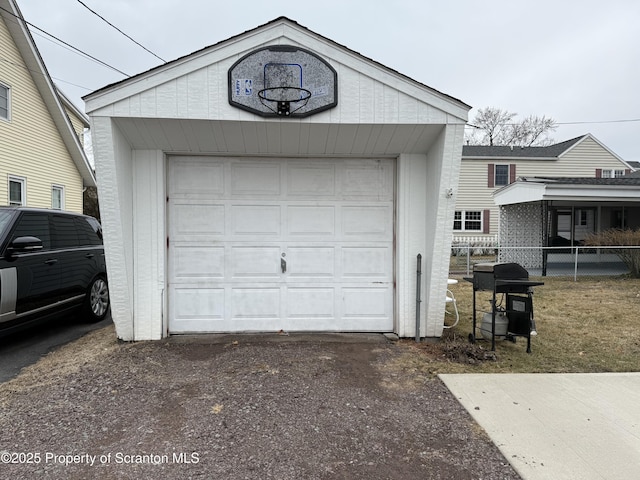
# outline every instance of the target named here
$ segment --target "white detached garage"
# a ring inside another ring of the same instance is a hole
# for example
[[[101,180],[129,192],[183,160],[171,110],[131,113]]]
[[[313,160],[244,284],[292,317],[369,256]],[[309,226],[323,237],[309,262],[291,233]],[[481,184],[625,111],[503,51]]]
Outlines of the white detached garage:
[[[114,320],[118,337],[124,340],[158,339],[171,334],[260,331],[394,332],[403,337],[416,335],[416,256],[423,255],[420,336],[437,337],[442,333],[453,216],[467,105],[376,63],[283,17],[270,23],[84,97],[91,122]]]

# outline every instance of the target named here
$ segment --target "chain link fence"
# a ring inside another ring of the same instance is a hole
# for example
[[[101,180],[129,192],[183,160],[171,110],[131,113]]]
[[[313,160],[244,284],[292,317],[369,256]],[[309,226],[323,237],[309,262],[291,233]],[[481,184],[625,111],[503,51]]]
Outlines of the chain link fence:
[[[590,246],[544,247],[508,247],[502,248],[498,245],[453,243],[450,261],[450,274],[473,275],[473,264],[487,262],[508,262],[519,263],[528,270],[530,276],[571,277],[576,281],[582,278],[590,278],[606,276],[617,276],[637,274],[640,263],[640,246],[602,246],[594,247]]]

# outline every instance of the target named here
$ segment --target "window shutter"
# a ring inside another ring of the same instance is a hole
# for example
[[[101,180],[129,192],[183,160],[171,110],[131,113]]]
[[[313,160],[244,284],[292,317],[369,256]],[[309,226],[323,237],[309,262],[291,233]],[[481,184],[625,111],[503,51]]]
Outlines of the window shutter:
[[[631,173],[631,169],[625,169],[625,175],[627,175]]]
[[[483,234],[489,234],[490,232],[490,210],[487,209],[483,211]]]
[[[492,188],[496,185],[494,183],[495,181],[495,165],[493,164],[488,164],[488,179],[487,184],[488,188]]]
[[[509,183],[514,183],[516,179],[516,164],[510,164],[509,169],[509,173],[510,177],[509,179]]]
[[[596,169],[595,176],[596,174],[596,178],[602,178],[602,169]]]

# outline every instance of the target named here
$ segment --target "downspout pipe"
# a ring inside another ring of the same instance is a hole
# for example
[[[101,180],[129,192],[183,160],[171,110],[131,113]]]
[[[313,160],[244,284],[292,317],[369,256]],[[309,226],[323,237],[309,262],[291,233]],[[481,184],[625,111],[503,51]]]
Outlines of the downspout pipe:
[[[421,281],[422,269],[421,265],[422,261],[422,257],[420,253],[417,256],[417,270],[416,293],[416,315],[415,338],[415,342],[420,342],[420,315],[421,293]]]

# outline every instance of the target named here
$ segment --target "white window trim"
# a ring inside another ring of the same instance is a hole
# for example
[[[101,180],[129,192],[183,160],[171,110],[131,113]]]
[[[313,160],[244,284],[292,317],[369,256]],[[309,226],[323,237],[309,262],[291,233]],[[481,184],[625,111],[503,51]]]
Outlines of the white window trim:
[[[601,171],[601,178],[619,178],[625,175],[625,169],[621,168],[602,168]],[[608,172],[609,176],[605,176],[605,172]],[[619,172],[619,175],[616,175],[616,172]]]
[[[11,87],[8,85],[2,82],[0,82],[0,86],[7,89],[7,117],[0,116],[0,120],[8,122],[12,121],[11,120]]]
[[[62,185],[56,184],[52,184],[51,190],[52,194],[51,201],[51,207],[52,209],[61,210],[65,210],[65,187]],[[61,207],[57,208],[54,206],[54,191],[57,191],[56,190],[60,191],[60,206]]]
[[[8,205],[17,206],[27,206],[26,189],[27,181],[25,177],[22,177],[13,175],[9,175],[7,183],[7,201]],[[10,197],[10,186],[11,182],[20,183],[21,185],[21,203],[19,204],[11,202]]]
[[[454,214],[454,225],[455,223],[455,213],[460,212],[461,216],[460,223],[461,221],[461,229],[453,229],[454,232],[472,232],[478,234],[482,234],[483,230],[484,220],[484,214],[483,210],[457,210]],[[470,222],[480,222],[480,229],[465,229],[467,221],[465,218],[467,212],[480,212],[480,220],[470,220]]]

